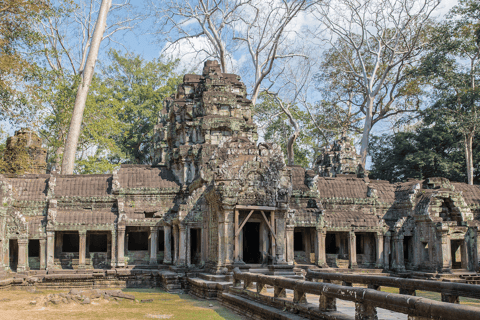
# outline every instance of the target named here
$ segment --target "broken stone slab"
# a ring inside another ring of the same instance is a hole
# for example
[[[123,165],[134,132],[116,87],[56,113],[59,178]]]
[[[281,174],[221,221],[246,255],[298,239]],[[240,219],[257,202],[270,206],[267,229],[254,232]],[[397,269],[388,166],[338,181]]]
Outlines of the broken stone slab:
[[[116,291],[110,291],[110,296],[117,298],[129,299],[130,300],[135,300],[135,297],[132,295],[124,293],[119,290],[114,290]]]
[[[153,299],[143,299],[139,302],[144,303],[152,303],[153,301]]]

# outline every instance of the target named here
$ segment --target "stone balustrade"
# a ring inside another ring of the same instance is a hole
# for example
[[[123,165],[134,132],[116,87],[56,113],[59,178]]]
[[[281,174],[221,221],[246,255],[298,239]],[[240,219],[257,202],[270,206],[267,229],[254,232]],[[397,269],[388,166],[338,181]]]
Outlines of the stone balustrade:
[[[245,291],[255,283],[258,296],[265,298],[264,292],[266,284],[274,287],[274,295],[273,300],[287,300],[285,290],[293,290],[293,299],[290,303],[290,307],[299,310],[304,305],[304,311],[309,313],[316,312],[315,316],[330,318],[334,314],[337,319],[347,319],[349,317],[336,311],[336,299],[355,302],[355,319],[369,320],[377,319],[377,307],[409,315],[410,320],[432,319],[480,319],[480,308],[456,304],[435,301],[424,298],[383,292],[372,289],[338,285],[326,282],[315,282],[249,273],[243,273],[238,269],[234,269],[234,289]],[[307,303],[306,294],[319,295],[318,309]]]
[[[480,299],[480,286],[476,285],[460,283],[435,281],[384,276],[372,275],[344,274],[334,273],[328,273],[308,270],[306,276],[306,280],[313,281],[311,280],[335,281],[339,281],[350,284],[367,284],[369,288],[376,289],[382,286],[399,288],[401,294],[415,295],[415,291],[418,290],[441,293],[442,301],[459,304],[459,297],[464,297]]]

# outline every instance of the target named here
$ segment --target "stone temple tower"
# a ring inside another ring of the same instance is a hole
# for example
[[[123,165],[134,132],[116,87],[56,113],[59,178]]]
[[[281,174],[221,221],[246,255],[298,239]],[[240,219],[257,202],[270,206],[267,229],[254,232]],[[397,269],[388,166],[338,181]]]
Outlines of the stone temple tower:
[[[245,138],[255,143],[257,139],[256,127],[252,120],[251,102],[246,98],[246,89],[238,75],[223,73],[217,61],[207,61],[204,66],[202,75],[196,75],[188,74],[184,76],[183,83],[179,85],[177,94],[166,101],[155,130],[154,146],[155,162],[160,165],[165,165],[174,171],[180,183],[186,185],[192,182],[203,164],[211,157],[214,150],[221,144],[233,136]]]
[[[33,174],[42,174],[46,172],[46,150],[42,148],[42,141],[33,131],[26,129],[23,129],[16,131],[14,136],[7,138],[6,147],[4,155],[4,160],[7,165],[7,173]]]

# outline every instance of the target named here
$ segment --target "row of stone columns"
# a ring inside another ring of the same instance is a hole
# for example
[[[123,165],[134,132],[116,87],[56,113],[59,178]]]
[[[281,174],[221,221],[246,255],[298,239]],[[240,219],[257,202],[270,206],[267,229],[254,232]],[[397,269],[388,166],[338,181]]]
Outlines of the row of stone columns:
[[[117,230],[112,232],[112,239],[111,254],[112,266],[124,267],[125,265],[125,226],[118,226]],[[47,231],[47,238],[39,240],[40,248],[40,269],[50,268],[54,268],[55,242],[55,231]],[[18,239],[18,257],[17,270],[22,271],[26,270],[27,264],[27,247],[28,239]],[[86,230],[79,230],[79,268],[86,268]],[[150,264],[154,265],[157,264],[156,259],[156,253],[158,249],[158,227],[151,227],[150,252]],[[165,244],[164,259],[164,263],[168,264],[172,263],[171,246],[171,226],[164,226]],[[185,237],[185,228],[184,226],[179,234]],[[185,258],[185,252],[176,250],[176,256],[182,253]],[[116,237],[117,252],[114,245]],[[178,250],[178,239],[177,242],[177,248]]]
[[[387,231],[385,238],[383,232],[374,233],[376,245],[375,258],[375,266],[378,268],[383,268],[384,266],[388,266],[388,255],[390,252],[390,235]],[[316,263],[318,266],[325,267],[327,266],[326,251],[326,245],[325,241],[326,237],[326,231],[323,229],[317,229],[317,234],[315,246]],[[289,264],[293,264],[294,260],[294,254],[293,250],[294,246],[294,226],[288,225],[285,230],[286,248],[287,248],[286,259]],[[354,231],[350,231],[348,235],[349,268],[353,268],[357,267],[356,242],[356,236]]]

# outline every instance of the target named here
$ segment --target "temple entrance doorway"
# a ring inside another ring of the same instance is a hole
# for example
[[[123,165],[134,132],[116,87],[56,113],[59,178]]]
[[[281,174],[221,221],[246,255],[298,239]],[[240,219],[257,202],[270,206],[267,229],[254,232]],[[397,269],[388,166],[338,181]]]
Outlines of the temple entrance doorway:
[[[452,269],[461,269],[462,267],[462,258],[463,240],[451,240],[451,253]]]
[[[18,260],[18,244],[17,239],[10,239],[9,242],[9,258],[10,270],[14,272],[18,271],[17,270]]]
[[[190,258],[191,264],[196,265],[201,263],[201,230],[199,229],[190,229]]]
[[[243,260],[245,263],[256,264],[262,263],[261,258],[262,256],[260,250],[260,223],[256,222],[247,222],[243,228]]]
[[[294,232],[294,259],[296,263],[301,264],[313,264],[315,261],[315,251],[316,229],[313,227],[295,227]]]

